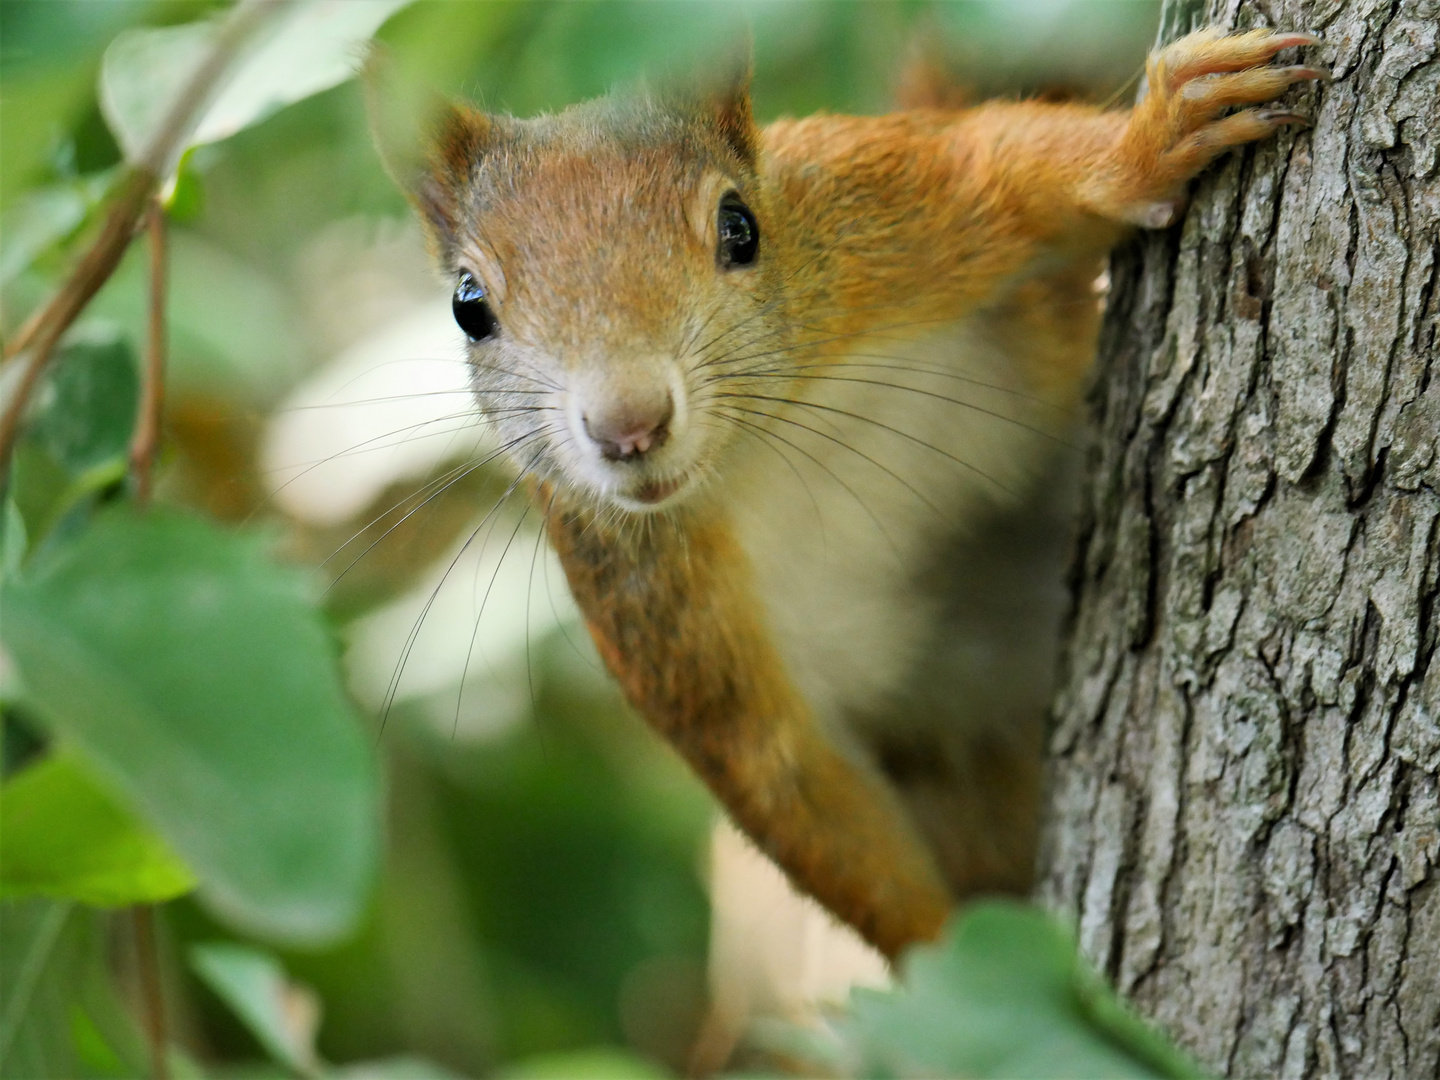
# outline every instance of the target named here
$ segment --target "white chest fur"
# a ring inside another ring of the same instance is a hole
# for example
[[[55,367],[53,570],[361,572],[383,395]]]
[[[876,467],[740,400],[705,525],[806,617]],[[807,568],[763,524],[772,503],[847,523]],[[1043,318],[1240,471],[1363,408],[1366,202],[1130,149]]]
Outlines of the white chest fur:
[[[748,554],[771,631],[797,685],[823,723],[838,724],[847,714],[875,710],[898,688],[934,634],[938,598],[921,594],[916,575],[943,543],[998,503],[1004,505],[1025,491],[1046,439],[1036,429],[1059,430],[1059,411],[1036,400],[1015,374],[1014,363],[986,338],[981,324],[957,323],[923,336],[871,339],[830,368],[809,370],[792,392],[799,404],[753,401],[771,418],[745,417],[766,430],[742,437],[744,462],[735,475],[735,522],[741,545]]]

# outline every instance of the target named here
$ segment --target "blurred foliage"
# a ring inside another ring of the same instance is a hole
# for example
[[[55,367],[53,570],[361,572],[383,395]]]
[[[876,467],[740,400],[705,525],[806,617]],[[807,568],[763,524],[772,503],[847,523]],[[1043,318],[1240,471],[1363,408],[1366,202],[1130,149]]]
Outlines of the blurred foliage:
[[[1080,1078],[1200,1077],[1197,1068],[1125,1009],[1113,992],[1079,958],[1074,942],[1045,913],[1014,903],[993,902],[972,905],[935,947],[915,950],[905,960],[902,988],[890,993],[856,990],[851,1015],[840,1024],[840,1033],[867,1076],[952,1076],[1068,1080]]]
[[[0,789],[0,818],[5,823],[0,835],[0,896],[35,894],[78,899],[99,907],[169,900],[192,890],[196,880],[164,841],[113,800],[90,776],[83,762],[64,752],[54,753],[23,771]]]
[[[65,743],[77,747],[128,803],[137,807],[193,867],[210,904],[239,926],[274,938],[324,942],[351,929],[373,873],[376,786],[368,747],[336,678],[330,644],[298,576],[269,564],[253,539],[230,536],[205,522],[160,509],[143,516],[118,505],[95,515],[78,535],[32,559],[24,574],[0,587],[5,614],[4,642],[23,679],[22,699]]]
[[[140,970],[130,920],[98,906],[159,900],[199,882],[197,891],[158,910],[175,1075],[506,1076],[660,1076],[682,1071],[703,1018],[708,913],[700,867],[712,806],[702,790],[623,708],[577,629],[525,586],[507,641],[423,695],[394,678],[384,704],[357,689],[401,666],[402,639],[379,672],[355,670],[369,619],[432,582],[507,483],[502,470],[483,469],[424,504],[400,501],[461,457],[438,458],[429,477],[383,474],[363,515],[334,524],[283,508],[259,450],[289,397],[314,373],[444,291],[395,268],[423,262],[405,201],[378,165],[357,86],[336,81],[337,42],[379,29],[401,68],[433,88],[526,116],[647,79],[659,85],[712,67],[753,33],[757,114],[884,110],[903,59],[918,41],[939,44],[973,92],[1112,95],[1134,76],[1157,19],[1154,0],[942,2],[388,2],[339,8],[350,29],[293,31],[231,88],[228,118],[182,157],[168,195],[170,357],[158,507],[137,511],[126,476],[147,310],[148,254],[138,243],[71,332],[39,388],[5,486],[0,535],[0,703],[4,717],[0,915],[0,1074],[19,1077],[134,1077],[148,1068],[139,1026]],[[169,41],[199,39],[195,22],[227,10],[220,0],[0,0],[0,327],[8,338],[57,287],[90,237],[123,158],[98,91],[105,51],[126,32],[104,68],[126,84],[107,112],[153,109],[175,73],[134,31],[170,27]],[[1074,963],[1072,948],[1039,923],[964,923],[948,947],[914,962],[907,992],[859,1001],[830,1064],[862,1075],[1020,1069],[1015,1046],[1081,1061],[1183,1075]],[[538,540],[524,519],[493,534],[537,579]],[[951,1038],[962,1014],[985,1036],[967,1050]]]

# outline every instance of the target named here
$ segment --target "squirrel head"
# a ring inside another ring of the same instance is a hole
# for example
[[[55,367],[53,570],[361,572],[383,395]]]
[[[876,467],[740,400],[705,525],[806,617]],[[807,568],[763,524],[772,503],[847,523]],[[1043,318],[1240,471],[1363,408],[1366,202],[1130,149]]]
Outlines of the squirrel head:
[[[641,513],[669,505],[702,485],[724,452],[737,425],[715,422],[718,380],[729,354],[776,348],[783,281],[776,208],[759,181],[759,134],[750,111],[748,66],[722,89],[671,99],[611,96],[529,120],[490,115],[462,106],[446,107],[413,195],[441,266],[453,284],[455,318],[466,335],[477,399],[515,461],[531,475],[592,503]]]

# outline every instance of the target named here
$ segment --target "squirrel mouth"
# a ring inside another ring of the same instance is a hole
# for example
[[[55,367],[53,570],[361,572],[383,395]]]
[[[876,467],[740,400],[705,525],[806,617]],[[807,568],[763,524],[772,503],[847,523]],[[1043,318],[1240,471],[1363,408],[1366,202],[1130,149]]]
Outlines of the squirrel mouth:
[[[638,502],[648,505],[656,505],[677,492],[685,484],[684,476],[680,476],[665,480],[656,480],[648,481],[630,493],[629,497]]]

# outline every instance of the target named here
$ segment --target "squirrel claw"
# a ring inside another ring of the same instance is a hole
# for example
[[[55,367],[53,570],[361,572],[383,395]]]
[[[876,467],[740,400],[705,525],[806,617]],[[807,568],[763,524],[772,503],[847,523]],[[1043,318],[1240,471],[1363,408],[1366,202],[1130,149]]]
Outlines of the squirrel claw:
[[[1295,124],[1307,127],[1313,126],[1313,120],[1309,115],[1291,110],[1277,109],[1260,110],[1257,114],[1258,119],[1274,125]]]
[[[1319,45],[1325,43],[1320,35],[1310,32],[1290,32],[1282,34],[1275,34],[1271,42],[1281,49],[1295,47]]]
[[[1310,116],[1272,103],[1295,84],[1331,78],[1329,68],[1316,64],[1277,66],[1269,62],[1285,48],[1320,43],[1319,36],[1308,33],[1279,33],[1262,28],[1228,35],[1212,27],[1190,34],[1152,55],[1147,69],[1151,93],[1136,106],[1117,149],[1118,165],[1110,175],[1120,177],[1108,210],[1117,220],[1152,228],[1171,223],[1164,209],[1187,182],[1224,150],[1272,136],[1281,125],[1312,125]]]

